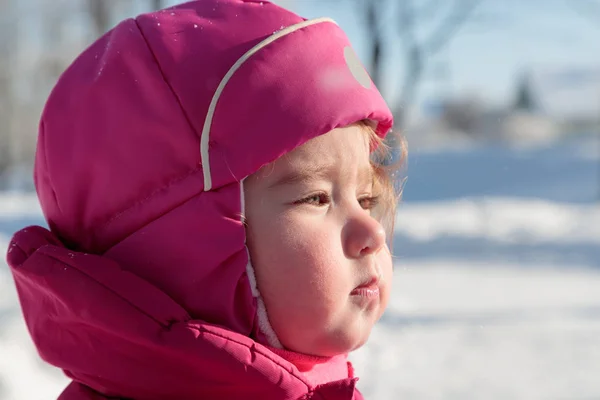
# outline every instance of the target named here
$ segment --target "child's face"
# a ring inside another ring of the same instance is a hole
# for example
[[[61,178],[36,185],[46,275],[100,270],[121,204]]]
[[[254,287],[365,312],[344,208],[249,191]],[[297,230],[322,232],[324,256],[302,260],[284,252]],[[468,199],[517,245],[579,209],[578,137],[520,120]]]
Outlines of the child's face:
[[[334,130],[310,141],[258,171],[246,180],[245,189],[247,228],[247,242],[259,289],[266,305],[270,322],[284,348],[303,353],[324,356],[331,356],[346,353],[359,347],[366,342],[372,327],[382,314],[387,304],[392,273],[391,256],[385,242],[385,233],[380,223],[370,216],[369,208],[373,205],[372,171],[370,166],[368,137],[363,128],[353,125],[348,127]]]

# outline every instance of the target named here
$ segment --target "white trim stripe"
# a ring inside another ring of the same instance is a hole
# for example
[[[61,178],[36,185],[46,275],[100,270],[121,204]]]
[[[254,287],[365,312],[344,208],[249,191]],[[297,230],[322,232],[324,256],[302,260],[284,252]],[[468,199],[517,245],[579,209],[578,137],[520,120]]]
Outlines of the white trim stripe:
[[[209,154],[209,143],[212,121],[217,103],[226,85],[233,75],[250,57],[263,48],[282,37],[311,25],[327,22],[337,24],[332,18],[317,18],[293,25],[275,33],[266,39],[256,45],[239,58],[222,79],[215,92],[211,101],[203,127],[200,143],[200,150],[204,181],[204,191],[208,191],[212,189],[212,178],[210,169]]]
[[[246,271],[252,295],[257,300],[257,314],[260,331],[265,335],[270,346],[283,349],[283,347],[270,323],[265,305],[258,288],[255,273],[245,239],[245,245],[248,261],[246,267]],[[244,184],[245,178],[240,181],[241,205],[241,219],[245,220],[245,199]]]

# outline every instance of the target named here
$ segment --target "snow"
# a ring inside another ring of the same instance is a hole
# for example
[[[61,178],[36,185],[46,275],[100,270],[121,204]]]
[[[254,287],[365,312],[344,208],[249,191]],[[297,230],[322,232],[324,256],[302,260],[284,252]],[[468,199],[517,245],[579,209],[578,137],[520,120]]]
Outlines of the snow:
[[[405,200],[397,215],[394,240],[395,266],[394,288],[388,310],[373,332],[369,343],[350,356],[360,379],[359,386],[367,399],[567,399],[600,398],[600,281],[600,188],[598,142],[588,138],[535,149],[494,148],[474,146],[460,150],[411,152]],[[22,320],[13,283],[5,265],[0,263],[0,399],[54,399],[68,381],[61,373],[39,361]],[[0,193],[0,248],[6,249],[11,233],[26,225],[43,222],[35,195],[12,192]]]
[[[429,204],[409,204],[401,208],[396,219],[396,232],[414,239],[425,242],[446,236],[474,239],[478,238],[505,243],[551,244],[556,243],[580,243],[600,245],[600,207],[593,205],[580,205],[560,204],[539,200],[531,200],[496,198],[486,198],[482,199],[467,199]]]
[[[5,264],[0,264],[0,398],[8,400],[27,399],[44,399],[55,398],[64,388],[66,380],[60,371],[45,365],[36,353],[22,318],[21,312],[18,306],[16,293],[12,279]],[[8,247],[9,238],[5,232],[0,232],[0,248],[4,250]],[[4,196],[0,196],[0,208],[4,209],[4,204],[14,201],[14,194],[8,199]],[[34,200],[28,196],[22,196],[25,203]],[[0,226],[5,226],[0,222]]]
[[[355,354],[354,358],[364,391],[373,399],[504,399],[597,398],[600,393],[600,382],[597,377],[600,366],[600,275],[597,271],[580,268],[558,269],[550,267],[523,270],[520,266],[499,264],[483,267],[476,264],[452,261],[416,263],[398,271],[395,292],[390,311],[374,331],[370,342]]]

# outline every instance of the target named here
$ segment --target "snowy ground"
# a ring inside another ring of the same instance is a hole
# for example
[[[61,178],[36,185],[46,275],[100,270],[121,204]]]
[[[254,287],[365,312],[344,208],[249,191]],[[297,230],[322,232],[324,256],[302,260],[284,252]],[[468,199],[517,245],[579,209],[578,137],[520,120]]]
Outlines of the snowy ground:
[[[600,219],[600,187],[598,145],[591,142],[564,143],[543,149],[523,150],[472,148],[449,152],[412,153],[405,203],[398,214],[394,246],[397,259],[393,296],[389,310],[374,331],[370,342],[352,356],[366,399],[600,399]],[[67,382],[60,373],[44,365],[37,359],[21,319],[14,290],[6,266],[0,263],[0,399],[53,399]],[[26,224],[41,223],[39,208],[31,195],[0,193],[0,247],[5,249],[10,233]]]
[[[600,399],[600,271],[584,268],[559,268],[541,265],[526,269],[519,265],[488,262],[485,266],[470,262],[445,260],[411,263],[397,271],[395,293],[390,311],[376,328],[367,346],[356,353],[354,358],[364,392],[373,399]]]

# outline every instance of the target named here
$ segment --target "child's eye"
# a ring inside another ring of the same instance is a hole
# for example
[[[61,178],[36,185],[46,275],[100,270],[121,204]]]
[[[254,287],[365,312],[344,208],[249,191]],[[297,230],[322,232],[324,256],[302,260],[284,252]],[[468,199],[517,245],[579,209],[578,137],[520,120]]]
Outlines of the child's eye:
[[[363,209],[368,210],[370,210],[377,206],[377,205],[379,201],[379,196],[370,196],[359,199],[359,203]]]
[[[324,206],[330,203],[331,200],[329,195],[325,193],[318,193],[309,196],[300,200],[296,201],[295,204],[305,204],[317,206]]]

